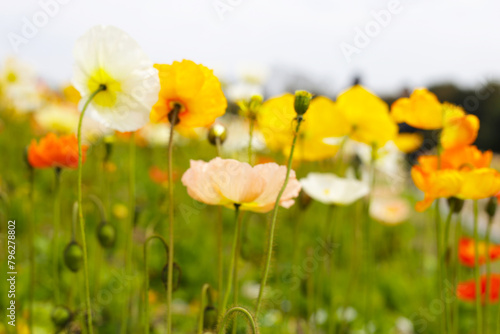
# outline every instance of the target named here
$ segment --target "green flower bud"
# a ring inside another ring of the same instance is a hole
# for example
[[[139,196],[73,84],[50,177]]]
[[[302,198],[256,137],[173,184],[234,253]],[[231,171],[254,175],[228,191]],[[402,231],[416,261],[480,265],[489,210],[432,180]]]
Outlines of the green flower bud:
[[[295,94],[295,99],[294,106],[296,113],[300,116],[304,115],[308,109],[312,98],[312,94],[306,91],[296,91]]]
[[[490,218],[494,217],[495,215],[498,203],[496,197],[490,197],[485,209]]]
[[[63,306],[56,306],[53,310],[51,314],[51,319],[56,328],[63,328],[70,322],[72,318],[72,314],[70,310],[67,307]]]
[[[218,312],[216,308],[212,306],[206,306],[204,310],[203,326],[203,330],[206,331],[213,331],[216,329],[218,320]]]
[[[240,109],[240,113],[241,115],[250,119],[255,120],[261,108],[263,101],[263,97],[259,95],[255,95],[250,98],[250,100],[244,100],[240,101],[237,103]]]
[[[214,123],[210,128],[208,134],[208,140],[213,146],[217,145],[217,139],[219,140],[219,144],[221,144],[226,140],[227,136],[227,132],[225,126],[221,124],[217,123]]]
[[[64,253],[64,261],[66,265],[71,271],[76,272],[80,269],[83,263],[83,250],[81,246],[77,243],[75,241],[71,241],[66,247]]]
[[[173,286],[172,287],[172,291],[176,291],[179,287],[181,277],[182,273],[180,267],[177,263],[173,262],[173,273],[172,282]],[[164,284],[166,289],[167,289],[168,285],[168,262],[164,267],[162,271],[161,279]]]
[[[460,213],[464,205],[464,200],[455,197],[451,197],[447,200],[449,208],[452,209],[454,213]]]
[[[102,247],[107,248],[111,247],[114,243],[116,238],[116,231],[113,225],[110,224],[106,222],[103,222],[99,224],[97,231],[97,235],[99,242]]]

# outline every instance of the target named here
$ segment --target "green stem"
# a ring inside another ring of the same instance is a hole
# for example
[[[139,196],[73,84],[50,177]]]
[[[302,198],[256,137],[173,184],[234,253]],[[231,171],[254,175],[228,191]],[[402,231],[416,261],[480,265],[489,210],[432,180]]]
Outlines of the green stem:
[[[172,334],[172,306],[173,283],[174,246],[174,195],[173,172],[173,142],[174,128],[178,119],[178,114],[180,110],[180,106],[176,104],[170,112],[173,116],[169,119],[171,125],[170,130],[168,148],[168,177],[169,199],[169,248],[170,246],[168,263],[167,284],[167,334]]]
[[[204,311],[206,306],[211,303],[210,289],[211,289],[209,284],[204,284],[202,288],[201,297],[200,311],[198,323],[198,329],[197,334],[203,334],[204,315]],[[208,299],[208,303],[207,305],[207,301]]]
[[[329,320],[329,333],[334,333],[336,324],[335,305],[335,267],[335,256],[333,251],[330,256],[330,263],[328,268],[329,272],[325,286],[330,286],[330,291]],[[335,243],[335,237],[336,233],[335,228],[339,220],[332,221],[332,213],[334,210],[334,206],[330,205],[328,209],[327,218],[327,236],[329,236],[333,247]],[[336,219],[339,215],[339,208],[337,208]]]
[[[490,249],[491,227],[494,218],[490,216],[488,222],[486,234],[486,295],[484,305],[484,328],[483,332],[488,334],[489,330],[489,325],[488,321],[489,317],[489,306],[490,302],[491,284],[491,266]]]
[[[221,324],[218,331],[218,334],[224,334],[226,323],[229,319],[231,319],[232,314],[238,312],[243,314],[247,319],[251,327],[252,331],[253,334],[258,334],[258,327],[256,323],[256,321],[252,315],[249,311],[242,307],[231,307],[225,314],[221,321]]]
[[[61,172],[61,168],[57,167],[55,169],[55,187],[54,206],[53,223],[54,221],[53,240],[53,264],[54,286],[54,298],[57,305],[60,304],[59,267],[59,238],[58,238],[60,222],[60,214],[61,208],[60,204],[61,190],[60,184]]]
[[[479,272],[479,246],[478,223],[478,204],[477,200],[474,200],[474,237],[475,245],[474,243],[475,261],[474,272],[476,291],[476,333],[481,334],[481,320],[482,316],[481,311],[481,292]]]
[[[449,264],[447,260],[447,255],[449,247],[449,234],[451,223],[451,221],[455,206],[453,202],[450,205],[449,212],[446,219],[445,223],[444,238],[444,246],[440,257],[441,265],[443,271],[443,275],[442,280],[447,281],[449,277]],[[451,319],[451,310],[449,310],[447,301],[445,299],[444,291],[442,291],[443,296],[444,308],[444,313],[446,324],[447,331],[451,332],[452,328]]]
[[[248,163],[251,164],[252,164],[252,144],[253,136],[255,121],[253,118],[250,118],[249,134],[248,153]]]
[[[168,260],[169,248],[164,238],[158,235],[153,235],[148,237],[144,243],[143,249],[144,259],[144,280],[145,284],[144,299],[144,305],[145,303],[144,310],[144,333],[149,334],[150,329],[149,328],[149,286],[148,263],[148,244],[151,240],[156,239],[160,240],[164,246],[166,253],[166,257]]]
[[[230,268],[228,274],[226,290],[221,308],[221,314],[225,314],[226,308],[232,288],[234,274],[235,272],[235,267],[237,264],[238,255],[236,249],[237,251],[237,246],[241,229],[241,220],[239,220],[239,212],[240,214],[239,206],[241,205],[235,204],[235,233],[234,233],[232,249],[231,256]]]
[[[375,166],[377,147],[374,143],[371,148],[370,177],[370,190],[368,198],[368,202],[366,205],[364,229],[364,249],[365,251],[364,258],[366,269],[366,277],[370,277],[366,288],[365,305],[365,324],[367,327],[371,320],[372,306],[372,295],[376,280],[376,273],[373,269],[374,263],[372,245],[372,222],[370,216],[370,207],[375,186]]]
[[[453,267],[454,271],[453,276],[453,285],[456,289],[457,284],[461,281],[460,277],[461,273],[459,261],[459,245],[462,232],[461,227],[461,217],[459,212],[456,216],[455,229],[455,250],[453,258]],[[453,299],[453,323],[454,333],[459,333],[458,326],[459,304],[458,304],[456,296]]]
[[[78,143],[78,190],[77,188],[78,196],[78,201],[79,221],[82,238],[83,260],[85,287],[87,319],[88,333],[93,334],[92,321],[92,313],[90,297],[89,275],[88,266],[88,262],[86,242],[85,231],[85,223],[83,215],[82,196],[82,158],[81,135],[81,130],[84,114],[90,103],[98,93],[106,89],[102,84],[98,89],[91,94],[85,104],[81,112],[78,125],[77,139]]]
[[[436,240],[436,251],[438,263],[438,298],[444,302],[443,293],[443,280],[444,278],[443,267],[441,259],[442,245],[441,246],[442,240],[442,232],[441,225],[439,200],[436,200],[435,207],[435,218]],[[440,318],[440,323],[442,333],[446,333],[449,331],[446,327],[446,311],[445,311],[442,318]]]
[[[132,132],[129,141],[129,180],[128,184],[129,188],[128,190],[129,196],[129,212],[130,222],[127,231],[125,242],[125,272],[130,275],[132,262],[131,260],[133,245],[132,239],[135,221],[136,187],[136,180],[135,182],[136,174],[135,170],[136,168],[136,155],[135,132]],[[123,304],[123,310],[121,320],[120,333],[124,334],[127,330],[128,319],[129,319],[128,315],[131,298],[131,291],[130,286],[126,286],[123,296],[125,300]]]
[[[31,212],[30,217],[30,228],[28,229],[29,249],[30,273],[29,301],[29,323],[30,333],[33,333],[34,315],[34,290],[36,277],[35,268],[35,257],[34,242],[35,220],[35,208],[34,191],[35,173],[34,169],[30,167],[30,208]]]
[[[238,223],[240,231],[237,237],[236,253],[234,269],[233,280],[233,304],[235,307],[238,303],[238,288],[239,290],[238,281],[238,276],[239,272],[238,269],[238,260],[241,250],[241,236],[242,216],[244,215],[240,215],[238,219]],[[237,325],[237,321],[235,317],[232,329],[232,334],[236,334]]]
[[[270,227],[268,245],[265,267],[261,282],[260,287],[258,298],[256,306],[256,317],[258,317],[262,301],[264,290],[266,285],[269,272],[270,265],[272,257],[272,253],[274,242],[274,236],[277,218],[277,216],[281,198],[287,186],[291,169],[293,159],[293,155],[299,132],[300,126],[303,120],[301,116],[297,118],[297,123],[289,157],[288,161],[287,170],[284,182],[282,187],[278,195],[274,206],[272,219]]]

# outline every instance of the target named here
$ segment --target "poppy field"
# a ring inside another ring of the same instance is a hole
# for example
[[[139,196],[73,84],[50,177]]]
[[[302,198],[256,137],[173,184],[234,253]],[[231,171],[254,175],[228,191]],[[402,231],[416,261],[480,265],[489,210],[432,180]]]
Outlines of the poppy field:
[[[74,41],[72,82],[58,86],[50,85],[20,58],[7,58],[0,66],[0,207],[1,229],[0,334],[84,333],[89,334],[166,333],[271,334],[284,333],[500,334],[500,227],[496,219],[500,188],[499,159],[490,151],[475,146],[482,129],[478,115],[424,87],[415,87],[393,99],[382,98],[358,80],[338,93],[324,94],[306,90],[286,91],[270,96],[256,91],[234,91],[209,67],[187,59],[166,63],[153,63],[137,41],[119,27],[98,25]]]

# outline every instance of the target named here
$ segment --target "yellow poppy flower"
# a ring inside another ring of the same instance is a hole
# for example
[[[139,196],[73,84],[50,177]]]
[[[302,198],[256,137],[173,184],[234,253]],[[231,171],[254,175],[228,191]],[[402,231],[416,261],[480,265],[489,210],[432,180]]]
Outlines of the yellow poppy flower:
[[[443,126],[442,106],[438,99],[435,95],[424,88],[420,88],[413,91],[409,98],[400,98],[393,103],[391,109],[391,113],[394,120],[398,123],[406,123],[411,126],[416,128],[428,130],[439,129]]]
[[[217,117],[221,116],[225,113],[227,106],[227,102],[218,79],[213,73],[213,71],[202,65],[195,64],[195,63],[186,59],[181,62],[175,62],[171,65],[161,64],[156,64],[155,67],[159,72],[160,82],[161,87],[158,101],[153,107],[150,116],[151,122],[168,121],[167,115],[177,106],[180,108],[178,116],[179,122],[178,126],[184,128],[205,127],[213,123]]]
[[[405,153],[410,153],[415,151],[419,148],[420,148],[423,142],[423,138],[422,134],[418,133],[401,133],[397,135],[397,136],[394,140],[395,145],[396,145],[399,150]]]
[[[297,160],[316,161],[325,159],[334,156],[339,147],[323,143],[323,139],[336,136],[336,132],[332,125],[338,122],[342,122],[341,115],[337,110],[336,104],[328,98],[319,96],[313,99],[310,104],[308,111],[304,115],[304,121],[301,127],[297,144],[293,158]],[[265,139],[268,146],[271,150],[281,150],[286,156],[290,152],[293,135],[293,121],[297,116],[294,107],[294,95],[290,94],[285,94],[279,97],[273,98],[265,102],[257,116],[258,127]]]
[[[331,124],[338,136],[348,135],[352,139],[359,142],[380,147],[384,146],[386,142],[394,139],[398,132],[397,126],[390,116],[387,104],[381,99],[360,85],[355,85],[338,96],[337,103],[338,109],[343,115],[343,117],[337,116],[340,121],[336,121]],[[344,120],[344,118],[348,124],[347,128]]]
[[[444,102],[445,118],[443,129],[441,135],[441,146],[446,149],[469,145],[473,143],[476,140],[480,124],[479,123],[479,119],[474,115],[466,115],[462,108]]]
[[[458,198],[467,199],[472,199],[474,200],[491,197],[497,194],[500,190],[500,173],[494,169],[490,168],[481,168],[461,173],[464,175],[463,176],[462,184],[460,192],[457,196]]]

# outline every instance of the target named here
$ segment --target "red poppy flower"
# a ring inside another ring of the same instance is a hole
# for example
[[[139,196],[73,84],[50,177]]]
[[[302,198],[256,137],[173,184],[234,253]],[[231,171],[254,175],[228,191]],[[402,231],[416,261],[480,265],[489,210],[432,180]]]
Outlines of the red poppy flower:
[[[57,137],[54,133],[49,133],[37,143],[36,140],[32,140],[32,141],[28,148],[28,163],[34,168],[53,168],[57,167],[64,168],[78,168],[78,144],[76,136],[74,134],[66,136]],[[87,148],[84,144],[82,147],[82,163],[85,161]]]
[[[470,238],[461,238],[459,245],[459,258],[461,263],[466,266],[474,267],[475,261],[475,241]],[[489,256],[491,261],[500,260],[500,246],[490,243],[489,248]],[[486,263],[486,258],[487,246],[485,242],[479,242],[478,246],[479,254],[479,264],[481,265]]]
[[[457,287],[457,296],[460,300],[467,301],[476,301],[476,289],[475,280],[471,280],[459,283]],[[492,274],[490,281],[490,302],[493,303],[499,301],[500,281],[500,274]],[[484,274],[480,279],[480,289],[482,301],[484,304],[486,296],[486,286],[487,278]]]

